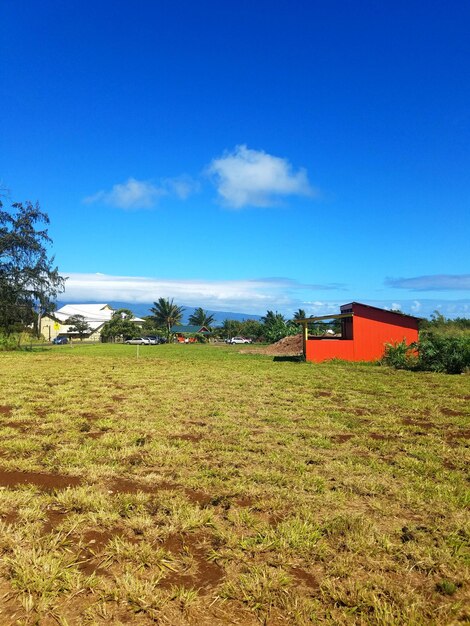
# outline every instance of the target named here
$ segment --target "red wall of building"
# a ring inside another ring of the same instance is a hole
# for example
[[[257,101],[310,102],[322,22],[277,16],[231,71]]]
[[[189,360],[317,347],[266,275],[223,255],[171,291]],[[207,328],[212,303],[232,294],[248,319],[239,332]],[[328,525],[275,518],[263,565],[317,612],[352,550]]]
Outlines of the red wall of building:
[[[386,343],[395,343],[405,340],[409,344],[418,340],[418,319],[354,303],[353,308],[353,340],[331,339],[308,339],[306,347],[306,360],[318,362],[335,358],[353,361],[371,361],[380,359],[383,355]]]

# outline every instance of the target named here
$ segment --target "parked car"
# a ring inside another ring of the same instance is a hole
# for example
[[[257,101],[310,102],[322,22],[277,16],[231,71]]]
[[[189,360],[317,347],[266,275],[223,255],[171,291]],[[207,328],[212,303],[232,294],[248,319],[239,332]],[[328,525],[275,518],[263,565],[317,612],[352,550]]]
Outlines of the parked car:
[[[52,341],[53,344],[60,345],[67,344],[68,342],[68,338],[65,336],[56,336]]]
[[[138,337],[140,338],[135,338],[129,339],[125,341],[126,344],[139,345],[150,345],[150,341],[148,338],[144,337]]]
[[[152,336],[154,335],[150,336],[144,337],[149,340],[151,346],[152,345],[158,345],[163,344],[167,342],[167,340],[165,337],[159,336]]]
[[[239,336],[237,336],[228,341],[230,342],[228,343],[235,344],[251,344],[253,340]]]

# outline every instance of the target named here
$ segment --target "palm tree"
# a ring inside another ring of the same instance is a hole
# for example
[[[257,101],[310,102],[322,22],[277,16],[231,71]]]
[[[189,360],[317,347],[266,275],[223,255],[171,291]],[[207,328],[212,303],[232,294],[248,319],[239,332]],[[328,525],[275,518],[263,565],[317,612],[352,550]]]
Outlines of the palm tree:
[[[189,324],[193,325],[210,327],[210,326],[214,321],[214,315],[209,315],[207,311],[205,311],[200,307],[195,309],[193,313],[189,317]]]
[[[293,319],[294,320],[306,319],[306,314],[305,310],[299,308],[294,314]]]
[[[154,302],[154,307],[149,308],[153,315],[151,316],[157,326],[161,326],[166,328],[168,340],[170,338],[171,332],[171,327],[180,323],[184,312],[184,307],[177,306],[172,299],[159,298],[158,302]]]

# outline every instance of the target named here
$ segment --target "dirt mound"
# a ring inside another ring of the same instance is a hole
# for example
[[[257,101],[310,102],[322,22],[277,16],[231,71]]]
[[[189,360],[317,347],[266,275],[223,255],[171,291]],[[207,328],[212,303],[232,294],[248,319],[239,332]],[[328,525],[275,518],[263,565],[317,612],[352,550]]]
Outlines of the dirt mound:
[[[302,334],[286,337],[271,345],[264,348],[257,349],[255,353],[277,356],[296,356],[302,353],[303,349],[302,340]]]

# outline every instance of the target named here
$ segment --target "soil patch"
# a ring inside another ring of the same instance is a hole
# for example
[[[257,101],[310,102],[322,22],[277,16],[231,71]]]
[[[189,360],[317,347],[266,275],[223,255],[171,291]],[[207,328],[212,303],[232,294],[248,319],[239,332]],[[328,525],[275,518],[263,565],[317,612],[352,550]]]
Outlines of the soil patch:
[[[13,525],[17,523],[20,519],[19,515],[17,511],[11,511],[1,516],[0,517],[4,523]]]
[[[433,428],[437,425],[429,421],[423,420],[418,420],[411,418],[407,417],[402,419],[402,423],[406,425],[417,426],[428,429]]]
[[[320,397],[330,397],[334,394],[332,392],[324,391],[316,391],[314,394],[315,396]]]
[[[99,553],[101,553],[107,544],[116,533],[112,531],[102,531],[90,530],[83,534],[83,543],[86,545],[82,545],[79,555],[79,562],[78,567],[82,573],[88,576],[95,574],[103,576],[109,576],[109,571],[99,567],[100,563],[96,558]]]
[[[66,517],[67,513],[63,511],[55,509],[48,509],[46,512],[47,519],[44,525],[43,529],[43,533],[47,534],[53,531],[56,527],[60,525]]]
[[[189,424],[194,425],[202,427],[204,427],[207,425],[206,422],[200,421],[196,421],[190,420],[186,422]]]
[[[126,399],[126,397],[122,395],[113,395],[112,398],[113,401],[116,402],[122,401]]]
[[[221,567],[214,562],[208,560],[209,547],[205,536],[197,535],[172,535],[168,537],[164,543],[164,548],[173,554],[177,555],[183,551],[190,553],[193,558],[197,571],[193,574],[173,572],[166,577],[160,584],[164,588],[169,588],[175,586],[183,586],[189,588],[196,588],[206,592],[215,587],[221,582],[224,577],[224,573]]]
[[[106,433],[103,431],[96,431],[94,432],[83,433],[85,437],[93,439],[97,439],[103,436]]]
[[[109,483],[109,489],[111,492],[135,494],[139,492],[154,494],[161,490],[177,490],[178,486],[171,483],[164,482],[151,485],[142,484],[130,479],[120,478],[116,478]]]
[[[297,356],[303,352],[302,334],[286,337],[275,343],[264,348],[258,348],[240,351],[243,353],[258,354],[263,354],[275,356]]]
[[[169,491],[167,490],[183,491],[190,502],[197,504],[200,506],[205,507],[211,502],[211,496],[204,492],[190,488],[182,488],[181,486],[168,482],[162,482],[151,485],[145,485],[129,479],[121,478],[113,480],[109,485],[110,492],[126,493],[130,493],[134,494],[140,491],[145,493],[154,494],[160,490]]]
[[[446,416],[466,416],[467,414],[460,411],[444,407],[440,409],[441,413]]]
[[[171,441],[172,440],[178,440],[189,441],[198,442],[202,439],[202,435],[195,434],[191,434],[186,434],[176,435],[170,436]]]
[[[79,485],[82,481],[78,478],[73,476],[66,476],[57,474],[53,474],[13,471],[6,471],[0,469],[0,487],[15,487],[21,485],[33,485],[45,491],[52,491],[56,489],[62,489]]]
[[[340,434],[332,435],[330,438],[334,441],[338,443],[342,443],[347,441],[353,438],[355,436],[352,434],[348,434],[344,433],[346,434]]]
[[[300,582],[312,589],[319,589],[319,584],[316,578],[311,574],[299,567],[292,567],[290,571],[293,576]]]
[[[9,416],[12,414],[13,408],[12,406],[6,405],[0,405],[0,415],[4,415]]]
[[[386,441],[392,441],[396,439],[396,436],[379,433],[369,433],[368,436],[373,439],[375,440]]]
[[[6,422],[2,425],[18,430],[20,432],[26,432],[30,430],[31,426],[29,423],[22,421],[19,421],[15,422]]]
[[[449,442],[450,441],[457,439],[464,439],[469,440],[470,438],[470,429],[460,429],[462,430],[452,431],[447,431],[446,434],[446,438]]]

